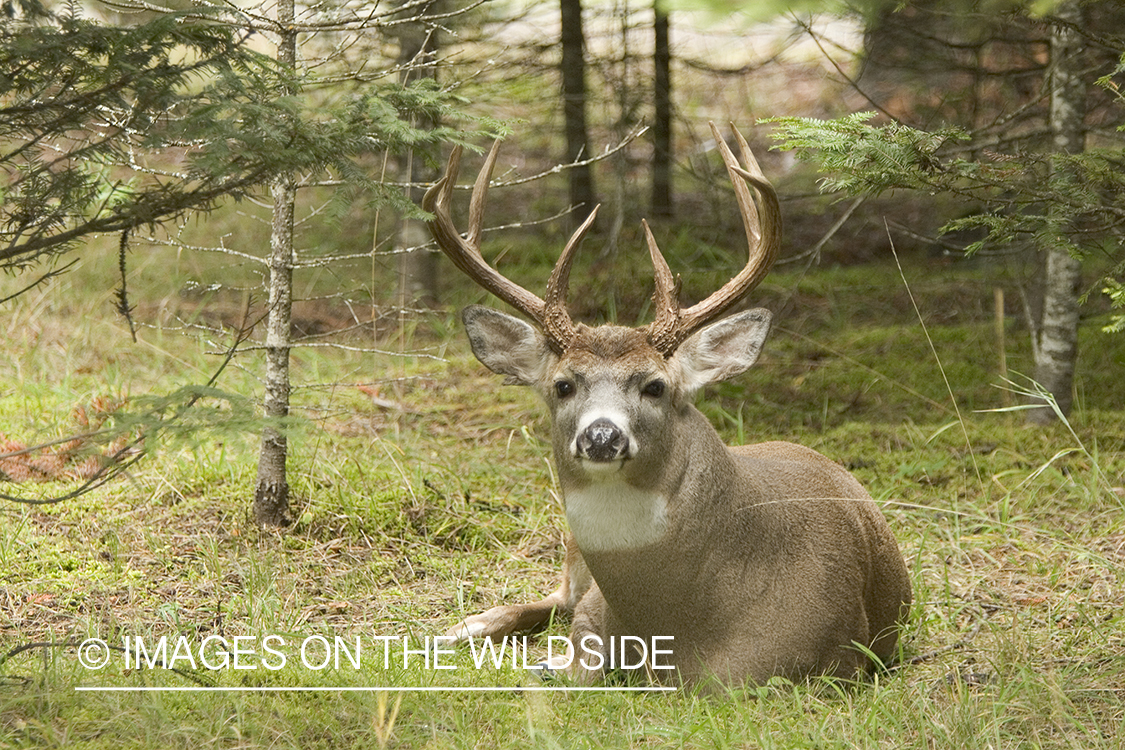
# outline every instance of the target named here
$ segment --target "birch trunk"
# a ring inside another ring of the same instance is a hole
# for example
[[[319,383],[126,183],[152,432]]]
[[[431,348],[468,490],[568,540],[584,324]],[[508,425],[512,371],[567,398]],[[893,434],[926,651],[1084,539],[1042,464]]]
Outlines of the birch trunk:
[[[270,254],[269,307],[265,345],[266,361],[264,409],[266,417],[272,420],[282,420],[289,415],[290,395],[289,363],[291,344],[292,286],[294,250],[293,233],[294,227],[295,189],[292,177],[286,176],[275,181],[271,187],[273,210]],[[262,430],[255,495],[252,510],[255,521],[260,525],[283,526],[289,524],[289,487],[287,479],[287,440],[283,425],[273,424]],[[293,69],[296,63],[296,32],[292,30],[294,26],[294,0],[280,0],[278,7],[278,62]]]
[[[1034,379],[1052,396],[1060,413],[1066,416],[1072,406],[1079,317],[1079,287],[1081,279],[1081,261],[1071,254],[1069,242],[1055,242],[1046,248],[1042,314],[1036,335]],[[1081,22],[1081,12],[1077,3],[1072,0],[1059,6],[1057,15],[1061,22],[1054,25],[1051,40],[1050,117],[1055,150],[1060,153],[1081,153],[1085,147],[1085,109],[1086,95],[1082,68],[1081,41],[1073,27]],[[1040,424],[1048,423],[1057,418],[1055,410],[1046,406],[1029,411],[1029,421]]]

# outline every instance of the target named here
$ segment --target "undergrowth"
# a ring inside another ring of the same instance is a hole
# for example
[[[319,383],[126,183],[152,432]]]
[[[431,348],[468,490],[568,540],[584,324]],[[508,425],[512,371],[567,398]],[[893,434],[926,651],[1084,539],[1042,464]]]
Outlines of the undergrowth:
[[[215,421],[189,438],[146,446],[150,455],[98,491],[56,505],[0,507],[0,655],[0,745],[15,747],[606,747],[807,748],[1118,747],[1125,708],[1125,415],[1120,398],[1125,339],[1102,334],[1098,315],[1084,322],[1078,405],[1067,423],[1034,429],[1006,407],[1020,402],[999,377],[991,307],[991,274],[915,261],[906,271],[953,390],[948,393],[895,272],[871,268],[774,273],[758,295],[779,317],[766,354],[754,372],[707,393],[700,405],[728,440],[794,439],[845,463],[883,506],[907,559],[917,596],[898,667],[863,684],[772,684],[708,698],[684,690],[672,693],[544,693],[517,689],[543,686],[518,663],[478,670],[463,650],[448,657],[456,669],[438,670],[419,650],[408,664],[383,664],[378,639],[432,637],[466,615],[505,601],[528,601],[553,589],[561,564],[562,513],[554,488],[543,409],[526,390],[503,388],[471,358],[451,312],[437,312],[406,330],[382,332],[399,350],[426,354],[402,357],[320,349],[295,352],[296,410],[290,465],[296,524],[280,533],[258,529],[249,519],[257,445],[253,426]],[[0,432],[26,446],[62,438],[72,409],[99,397],[124,399],[207,381],[230,339],[229,331],[188,338],[173,329],[201,309],[195,294],[159,285],[170,264],[155,257],[137,266],[134,292],[150,324],[133,345],[98,284],[71,272],[57,289],[25,295],[7,308],[10,334],[0,350]],[[269,633],[285,638],[289,659],[279,669],[210,669],[178,660],[176,671],[127,663],[118,651],[101,670],[82,667],[76,645],[92,637],[120,646],[125,638],[262,638]],[[360,667],[309,668],[293,649],[310,638],[338,638],[370,648]],[[238,356],[216,387],[257,399],[257,355]],[[1010,372],[1029,370],[1027,346],[1013,314],[1006,343]],[[62,481],[1,486],[44,498],[69,486]],[[228,688],[229,692],[88,692],[90,688]],[[528,641],[532,662],[567,625],[558,623]],[[461,285],[448,289],[450,302],[483,301],[481,294]],[[333,688],[322,692],[255,692],[262,688]],[[401,687],[443,687],[431,692],[392,692]],[[574,275],[596,272],[596,257]],[[622,290],[622,300],[648,291]]]

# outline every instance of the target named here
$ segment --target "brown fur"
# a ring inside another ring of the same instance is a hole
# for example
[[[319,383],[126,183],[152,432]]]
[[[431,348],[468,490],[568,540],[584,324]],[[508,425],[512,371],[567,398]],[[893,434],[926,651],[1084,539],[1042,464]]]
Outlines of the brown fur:
[[[846,470],[813,450],[787,442],[772,442],[728,448],[691,401],[698,386],[742,371],[752,364],[768,329],[768,312],[750,311],[705,328],[666,358],[636,331],[618,327],[580,328],[573,346],[562,355],[553,353],[537,331],[511,317],[476,307],[465,315],[475,353],[485,364],[515,382],[537,387],[552,411],[555,460],[572,530],[561,587],[539,603],[501,606],[467,619],[448,632],[456,637],[500,636],[544,623],[554,613],[573,613],[572,642],[596,635],[602,643],[621,636],[673,638],[662,660],[676,671],[652,675],[663,681],[693,683],[714,677],[724,684],[761,683],[778,674],[795,680],[816,674],[850,677],[871,665],[864,648],[885,664],[894,658],[899,628],[910,608],[911,588],[904,561],[888,525],[869,495]],[[624,423],[631,447],[619,464],[584,459],[574,441],[595,412]],[[572,664],[569,672],[580,681],[594,680],[600,672]],[[668,386],[659,398],[644,388],[657,379]],[[573,384],[566,396],[557,393],[560,380]]]

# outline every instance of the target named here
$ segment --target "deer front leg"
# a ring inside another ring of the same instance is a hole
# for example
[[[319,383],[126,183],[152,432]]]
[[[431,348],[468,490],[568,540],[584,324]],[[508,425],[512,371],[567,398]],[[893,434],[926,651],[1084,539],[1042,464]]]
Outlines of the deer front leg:
[[[445,636],[454,638],[458,643],[467,641],[472,638],[491,636],[497,638],[543,626],[554,616],[572,614],[577,604],[590,589],[592,578],[573,538],[568,536],[566,543],[566,554],[560,586],[545,598],[533,603],[497,606],[481,614],[470,616],[445,632]]]
[[[573,682],[580,685],[590,685],[602,678],[607,671],[609,660],[605,630],[607,607],[604,597],[595,582],[589,589],[575,608],[570,639],[573,651],[571,660],[566,672]]]

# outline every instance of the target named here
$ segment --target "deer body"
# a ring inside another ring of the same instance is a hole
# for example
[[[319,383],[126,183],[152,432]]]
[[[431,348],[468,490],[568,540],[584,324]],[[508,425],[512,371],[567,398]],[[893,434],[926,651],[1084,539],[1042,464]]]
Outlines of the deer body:
[[[780,226],[775,195],[742,141],[746,169],[720,144],[735,186],[752,250],[748,267],[716,294],[687,310],[678,306],[675,283],[649,232],[648,239],[657,279],[657,321],[643,328],[574,325],[563,306],[571,258],[589,222],[572,237],[552,275],[544,302],[487,268],[479,254],[479,221],[495,148],[477,181],[468,240],[460,238],[448,217],[448,192],[458,164],[455,152],[445,179],[429,192],[424,205],[437,216],[432,226],[439,245],[472,277],[531,316],[538,326],[482,306],[466,308],[463,318],[475,356],[509,383],[534,387],[551,410],[553,454],[571,533],[561,587],[538,603],[500,606],[466,619],[448,632],[459,638],[498,636],[540,625],[556,613],[573,614],[571,641],[608,658],[607,646],[622,637],[665,640],[666,652],[654,679],[688,683],[716,678],[722,683],[763,682],[778,674],[795,680],[815,673],[848,677],[870,665],[867,651],[886,664],[894,655],[899,627],[911,603],[910,581],[898,545],[873,500],[846,470],[813,450],[781,441],[728,448],[692,401],[702,387],[744,372],[756,361],[768,332],[771,314],[758,308],[723,318],[722,314],[761,279],[776,253]],[[567,670],[580,682],[595,680],[610,659],[570,660]],[[755,186],[761,202],[755,207],[743,178]]]
[[[574,544],[568,554],[568,570],[582,565],[592,577],[584,591],[570,583],[574,622],[573,643],[591,634],[599,645],[624,637],[671,637],[669,663],[677,672],[662,677],[692,681],[714,675],[725,681],[764,681],[776,674],[797,678],[818,672],[850,677],[869,660],[853,643],[861,644],[886,663],[893,656],[898,622],[910,600],[910,585],[896,542],[873,501],[849,473],[817,452],[784,441],[728,448],[691,399],[701,385],[751,366],[768,330],[768,312],[754,309],[696,333],[667,360],[633,329],[615,327],[583,328],[565,356],[557,356],[534,328],[488,308],[468,308],[464,316],[474,351],[484,364],[513,382],[535,387],[551,409],[554,458]],[[584,680],[595,675],[578,665],[571,671]]]
[[[686,477],[686,498],[708,498],[704,520],[690,503],[670,511],[665,536],[644,548],[587,552],[577,531],[575,539],[597,586],[586,593],[574,611],[575,641],[590,631],[604,643],[619,635],[673,636],[672,656],[664,660],[676,666],[677,674],[660,677],[692,681],[713,675],[725,682],[764,682],[775,674],[797,679],[822,672],[850,678],[868,664],[867,656],[852,646],[854,642],[869,648],[886,664],[893,658],[899,609],[910,598],[905,569],[877,570],[873,562],[899,551],[875,506],[853,482],[841,482],[843,471],[822,457],[785,442],[750,446],[762,455],[751,457],[730,452],[718,475],[733,480],[728,484],[714,481],[714,477]],[[759,477],[794,469],[793,455],[799,457],[800,483],[779,485],[761,481]],[[808,489],[829,500],[809,500]],[[808,472],[813,463],[823,463],[821,472]],[[575,515],[568,509],[573,530]]]

